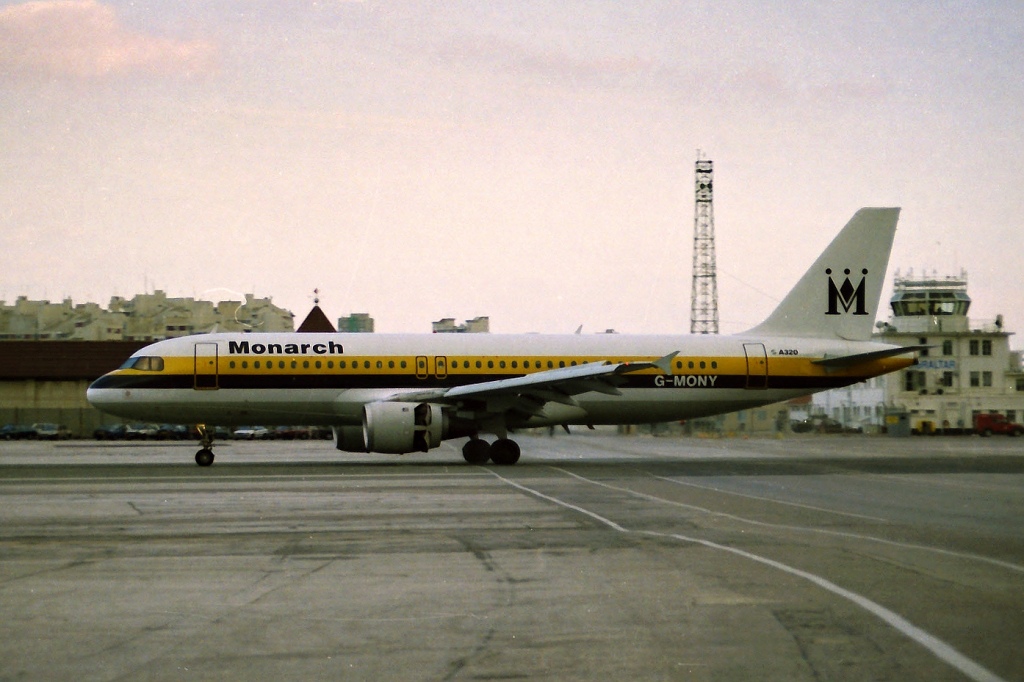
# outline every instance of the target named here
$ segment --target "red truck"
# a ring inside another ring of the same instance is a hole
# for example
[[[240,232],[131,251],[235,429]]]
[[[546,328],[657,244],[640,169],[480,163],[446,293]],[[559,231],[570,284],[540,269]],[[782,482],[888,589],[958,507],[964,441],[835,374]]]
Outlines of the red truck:
[[[974,418],[974,431],[982,436],[990,436],[994,434],[1005,434],[1011,436],[1019,436],[1024,435],[1024,425],[1019,424],[1009,421],[1006,416],[996,413],[991,413],[987,414],[977,414]]]

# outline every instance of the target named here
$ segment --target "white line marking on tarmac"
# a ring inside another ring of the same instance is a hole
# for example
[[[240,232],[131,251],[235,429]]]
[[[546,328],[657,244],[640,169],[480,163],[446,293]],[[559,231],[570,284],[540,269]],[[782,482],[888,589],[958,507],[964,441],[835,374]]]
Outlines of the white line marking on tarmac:
[[[768,523],[680,503],[669,500],[660,500],[666,503],[685,506],[753,525],[765,526],[786,530],[805,532],[862,540],[908,549],[929,552],[971,560],[996,566],[1020,573],[1024,573],[1024,566],[1010,562],[972,553],[961,552],[930,546],[899,542],[878,537],[846,532],[817,528]],[[660,476],[653,476],[659,480],[663,480],[677,485],[694,487],[704,490],[753,498],[771,503],[776,501],[769,498],[761,498],[677,480]],[[832,512],[826,509],[813,508],[820,511],[846,515],[842,512]],[[589,481],[595,484],[613,487],[596,481]],[[779,504],[788,505],[793,503],[779,502]],[[627,489],[616,488],[630,493]],[[564,472],[576,476],[569,471]]]
[[[653,496],[585,478],[558,467],[551,467],[559,471],[590,483],[668,504],[683,507],[748,524],[784,530],[813,533],[868,541],[902,548],[929,552],[971,560],[996,566],[1019,573],[1024,573],[1024,566],[1017,564],[972,553],[960,552],[930,546],[899,542],[873,536],[825,529],[772,523],[747,518]],[[692,487],[719,493],[739,496],[782,505],[804,507],[793,503],[740,493],[660,476],[653,476],[653,478],[682,486]],[[816,507],[807,507],[813,510],[845,516],[851,516],[847,513]],[[887,524],[892,523],[886,519]]]
[[[697,484],[659,476],[653,477],[677,484],[734,496],[761,501],[771,502],[776,504],[832,514],[887,524],[892,524],[891,520],[879,517],[835,510],[799,503],[769,498],[761,496],[718,488],[711,486],[704,486]]]
[[[0,487],[6,484],[38,484],[42,486],[53,484],[80,483],[152,483],[156,484],[173,483],[217,484],[223,482],[236,482],[275,481],[300,483],[314,481],[341,481],[350,479],[373,478],[381,478],[381,474],[354,474],[341,472],[328,474],[301,474],[266,475],[256,474],[219,475],[214,477],[202,478],[195,476],[114,476],[106,477],[98,476],[52,477],[13,477],[0,479]],[[442,479],[483,477],[487,474],[483,471],[428,473],[404,473],[387,476],[388,480],[403,479],[435,478]]]
[[[862,608],[897,630],[976,682],[1006,682],[1004,680],[971,659],[962,654],[950,645],[911,623],[901,616],[861,595],[841,587],[822,577],[762,556],[702,539],[683,535],[648,531],[632,531],[599,514],[548,495],[511,480],[491,470],[494,476],[503,482],[526,493],[587,516],[620,533],[629,534],[637,533],[657,537],[666,537],[697,544],[713,549],[727,552],[765,565],[806,580]],[[602,485],[581,477],[575,476],[585,482]],[[639,497],[651,498],[645,494],[633,492]]]

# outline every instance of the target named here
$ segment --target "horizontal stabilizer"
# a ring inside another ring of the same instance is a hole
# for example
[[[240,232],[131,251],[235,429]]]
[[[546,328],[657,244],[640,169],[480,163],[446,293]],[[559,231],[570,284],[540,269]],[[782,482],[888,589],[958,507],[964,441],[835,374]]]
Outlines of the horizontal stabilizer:
[[[933,347],[926,345],[914,345],[916,346],[898,347],[864,353],[833,357],[825,357],[811,363],[828,368],[845,368],[877,360],[906,354],[927,349]]]

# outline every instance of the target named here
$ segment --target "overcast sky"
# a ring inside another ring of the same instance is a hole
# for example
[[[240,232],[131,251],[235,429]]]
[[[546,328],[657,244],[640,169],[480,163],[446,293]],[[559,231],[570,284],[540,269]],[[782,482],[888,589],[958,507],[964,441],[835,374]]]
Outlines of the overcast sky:
[[[101,302],[149,290],[219,300],[250,291],[304,317],[317,287],[327,317],[368,311],[381,331],[428,331],[434,319],[490,316],[492,332],[571,331],[688,332],[697,149],[712,160],[721,332],[743,331],[764,318],[859,206],[902,206],[883,305],[896,270],[968,276],[976,324],[1004,314],[1016,348],[1024,343],[1024,5],[1018,2],[510,2],[295,2],[236,0],[167,2],[0,2],[0,297]]]

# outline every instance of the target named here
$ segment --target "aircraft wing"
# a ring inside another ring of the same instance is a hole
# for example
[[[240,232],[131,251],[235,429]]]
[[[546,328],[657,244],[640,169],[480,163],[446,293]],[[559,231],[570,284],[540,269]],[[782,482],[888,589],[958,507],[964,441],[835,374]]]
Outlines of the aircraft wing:
[[[677,351],[653,361],[610,363],[591,363],[533,373],[519,377],[424,391],[397,394],[387,400],[399,402],[434,402],[459,405],[476,404],[475,411],[495,414],[513,409],[528,414],[539,413],[545,403],[554,402],[572,406],[578,406],[572,396],[592,391],[613,395],[620,395],[618,377],[627,373],[654,368],[669,374],[671,362],[679,352]]]

